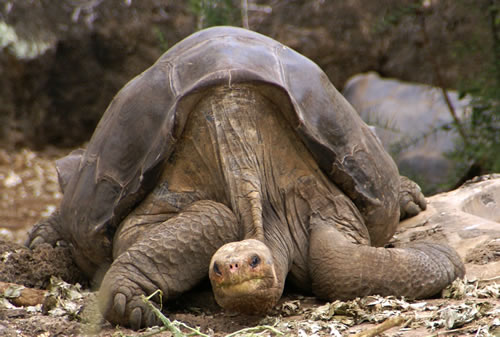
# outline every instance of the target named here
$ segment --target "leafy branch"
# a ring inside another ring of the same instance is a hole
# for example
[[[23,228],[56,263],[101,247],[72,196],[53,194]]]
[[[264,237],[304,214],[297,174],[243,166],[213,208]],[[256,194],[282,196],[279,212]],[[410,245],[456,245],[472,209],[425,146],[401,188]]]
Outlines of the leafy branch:
[[[429,15],[435,11],[442,10],[433,1],[423,0],[416,0],[412,3],[396,7],[384,16],[380,22],[374,27],[378,32],[383,32],[394,26],[401,24],[405,18],[410,18],[416,25],[422,37],[422,44],[425,53],[426,61],[431,67],[435,82],[440,90],[453,122],[451,126],[459,135],[454,150],[446,155],[455,162],[455,171],[454,177],[461,176],[462,178],[457,185],[474,176],[495,172],[500,172],[500,158],[497,154],[500,144],[500,0],[487,0],[483,3],[488,6],[477,6],[471,7],[471,2],[464,0],[455,1],[455,10],[466,12],[473,10],[477,12],[482,21],[477,23],[475,31],[481,32],[485,38],[480,44],[475,43],[477,38],[465,36],[463,41],[451,41],[455,46],[453,52],[459,57],[467,60],[479,51],[483,57],[482,70],[472,77],[466,72],[462,75],[465,80],[455,82],[461,98],[467,95],[471,97],[468,112],[463,118],[459,118],[448,94],[445,84],[443,68],[438,64],[436,56],[431,53],[431,42],[428,24]]]
[[[446,89],[440,67],[437,63],[435,57],[429,53],[427,53],[428,61],[432,67],[437,85],[440,89],[442,93],[443,98],[447,106],[456,128],[464,143],[467,144],[468,142],[467,138],[468,138],[464,128],[460,120],[457,115],[455,110],[450,100],[448,93]],[[424,7],[423,6],[415,10],[418,21],[421,33],[423,38],[423,42],[424,46],[430,46],[430,40],[427,29],[426,24],[426,15],[424,11]]]
[[[193,328],[182,322],[176,320],[172,321],[165,316],[150,300],[157,295],[160,297],[160,303],[163,293],[159,288],[155,292],[148,296],[141,295],[142,300],[162,323],[164,325],[153,331],[149,331],[139,336],[144,337],[148,337],[156,335],[166,331],[171,332],[174,337],[182,337],[195,336],[210,337],[210,335],[205,334],[200,331],[199,328]],[[227,335],[226,337],[236,337],[244,334],[268,331],[276,335],[285,335],[273,326],[265,325],[260,326],[250,327],[239,330]],[[188,334],[184,333],[181,329],[187,330]]]

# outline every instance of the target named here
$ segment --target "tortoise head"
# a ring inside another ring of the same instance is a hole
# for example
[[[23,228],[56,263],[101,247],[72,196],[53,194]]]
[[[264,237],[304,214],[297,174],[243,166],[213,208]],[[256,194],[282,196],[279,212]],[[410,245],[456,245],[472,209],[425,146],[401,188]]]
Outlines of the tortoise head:
[[[273,258],[270,249],[260,241],[251,239],[234,242],[222,246],[212,257],[209,269],[209,276],[217,303],[225,309],[246,314],[262,314],[271,309],[277,302],[281,295],[282,289],[277,278]]]

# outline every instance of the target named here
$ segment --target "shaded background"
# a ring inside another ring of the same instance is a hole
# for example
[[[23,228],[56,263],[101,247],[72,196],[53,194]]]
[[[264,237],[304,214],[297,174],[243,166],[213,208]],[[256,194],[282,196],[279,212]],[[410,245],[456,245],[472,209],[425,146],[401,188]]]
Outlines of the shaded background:
[[[39,152],[48,146],[63,148],[80,146],[89,139],[96,125],[112,98],[125,83],[151,65],[167,49],[183,38],[201,28],[219,24],[243,26],[272,37],[314,60],[327,74],[336,87],[341,91],[349,77],[363,72],[374,71],[385,77],[428,84],[480,97],[473,110],[471,121],[468,125],[447,125],[461,135],[455,160],[458,168],[447,188],[451,188],[475,175],[500,171],[500,156],[495,155],[500,147],[500,0],[389,0],[373,1],[351,0],[188,0],[184,1],[162,0],[3,0],[0,4],[0,149],[15,150],[26,147]]]
[[[195,6],[197,1],[122,0],[50,1],[15,0],[0,3],[0,21],[3,25],[0,41],[0,138],[4,147],[28,146],[40,148],[48,144],[59,146],[76,146],[89,138],[97,122],[115,93],[130,79],[148,67],[169,47],[207,23]],[[349,1],[323,0],[299,1],[250,1],[248,13],[249,28],[270,36],[311,58],[323,68],[336,87],[341,90],[346,80],[354,74],[371,70],[379,72],[382,76],[455,88],[472,80],[484,71],[493,56],[488,14],[487,10],[492,2],[487,0],[447,0],[429,1],[423,4],[428,41],[422,32],[420,19],[412,8],[421,2],[395,0],[373,1],[353,0]],[[240,1],[212,1],[221,17],[212,20],[241,26]],[[444,83],[437,83],[434,65],[438,66]]]

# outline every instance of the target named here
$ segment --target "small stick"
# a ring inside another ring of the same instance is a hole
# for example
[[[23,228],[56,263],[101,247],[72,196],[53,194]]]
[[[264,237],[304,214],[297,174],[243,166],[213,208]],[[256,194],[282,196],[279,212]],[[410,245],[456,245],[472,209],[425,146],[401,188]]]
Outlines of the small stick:
[[[161,290],[157,290],[152,294],[147,297],[141,294],[142,299],[149,307],[153,312],[162,322],[164,326],[159,330],[147,335],[150,336],[159,333],[163,331],[168,330],[176,337],[182,337],[187,336],[176,326],[179,325],[191,332],[188,336],[196,335],[204,337],[211,337],[205,334],[204,334],[197,329],[195,329],[181,322],[176,321],[172,322],[157,308],[153,304],[150,300],[153,296],[154,297],[158,292],[161,298],[162,294]]]
[[[21,285],[13,283],[1,282],[0,280],[0,297],[4,297],[8,299],[11,303],[17,306],[34,306],[43,303],[47,291],[45,290],[31,288],[27,288]]]
[[[401,328],[405,328],[409,326],[414,320],[415,319],[414,317],[410,317],[409,319],[405,321],[405,322]]]
[[[399,317],[390,318],[385,321],[382,323],[372,328],[368,329],[367,329],[352,336],[350,337],[372,337],[377,335],[393,327],[398,326],[406,322],[405,318],[401,316],[397,316]]]
[[[491,282],[500,281],[500,276],[495,277],[486,279],[479,279],[475,281],[479,283],[484,283]]]
[[[478,327],[470,326],[466,326],[464,327],[459,328],[443,331],[437,332],[437,333],[425,336],[426,337],[436,337],[444,335],[451,333],[460,332],[466,330],[477,328]]]
[[[160,298],[162,294],[161,290],[157,290],[152,294],[147,297],[142,295],[142,299],[162,322],[165,325],[158,330],[141,336],[144,337],[151,336],[167,330],[169,330],[174,336],[178,337],[191,336],[195,335],[205,337],[209,337],[208,335],[204,334],[197,329],[195,329],[181,322],[177,321],[172,322],[157,308],[151,303],[150,299],[159,293]],[[245,328],[232,333],[226,336],[227,337],[235,336],[238,334],[264,331],[268,330],[277,335],[282,335],[284,334],[273,327],[268,325],[263,325],[249,328]],[[188,335],[186,335],[177,327],[180,326],[192,332]]]
[[[284,334],[273,327],[268,325],[262,325],[264,326],[259,326],[247,328],[242,329],[227,335],[225,336],[228,337],[232,337],[242,333],[246,333],[259,332],[268,330],[277,335],[284,335]]]
[[[242,24],[243,28],[248,29],[249,29],[248,12],[248,0],[241,0],[241,10]]]

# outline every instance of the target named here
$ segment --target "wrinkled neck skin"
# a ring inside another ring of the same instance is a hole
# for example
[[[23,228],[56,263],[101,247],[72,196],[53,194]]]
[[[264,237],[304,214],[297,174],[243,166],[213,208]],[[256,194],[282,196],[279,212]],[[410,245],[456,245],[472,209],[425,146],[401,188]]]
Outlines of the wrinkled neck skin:
[[[290,268],[289,265],[289,257],[284,254],[284,250],[278,248],[274,245],[270,245],[268,241],[267,245],[270,246],[271,251],[273,258],[277,280],[277,286],[280,290],[279,291],[279,296],[276,301],[272,306],[274,306],[277,302],[281,296],[283,292],[286,278]]]
[[[277,277],[278,285],[281,289],[280,296],[283,291],[285,280],[291,268],[292,262],[292,253],[290,250],[292,246],[290,236],[289,238],[289,233],[284,233],[280,230],[283,226],[278,226],[275,224],[269,226],[265,226],[264,233],[265,238],[264,242],[271,252],[273,258],[276,276]]]
[[[276,284],[278,291],[273,303],[268,305],[270,307],[274,307],[280,298],[283,292],[286,278],[291,268],[293,260],[293,245],[288,226],[287,226],[286,222],[280,222],[277,215],[274,212],[270,213],[270,207],[263,206],[264,239],[262,241],[270,250],[273,261],[274,270],[276,277]]]
[[[230,260],[239,259],[243,263],[248,264],[248,258],[253,246],[249,244],[248,248],[238,247],[238,244],[218,255],[214,254],[215,260],[222,269],[226,268],[218,279],[212,281],[218,302],[225,308],[249,312],[251,308],[269,308],[276,304],[282,293],[286,277],[291,267],[293,243],[291,239],[290,229],[283,206],[284,202],[282,191],[296,178],[291,173],[303,168],[300,160],[294,161],[293,158],[299,158],[296,148],[300,143],[293,130],[283,119],[280,109],[260,93],[261,88],[248,84],[217,87],[202,101],[197,109],[201,112],[201,123],[207,118],[207,133],[214,147],[210,152],[213,157],[211,161],[219,165],[213,170],[221,173],[215,178],[220,180],[219,186],[225,186],[225,197],[218,201],[225,202],[232,209],[242,228],[243,234],[241,246],[245,246],[245,241],[256,240],[261,242],[270,250],[263,255],[273,257],[265,274],[257,269],[246,267],[238,273],[229,270]],[[270,279],[260,282],[258,278],[269,277],[272,273],[277,280],[271,284]],[[253,287],[246,280],[253,277],[260,286]],[[244,284],[227,280],[243,280]],[[221,293],[217,296],[217,286]],[[230,282],[234,286],[227,286]]]

